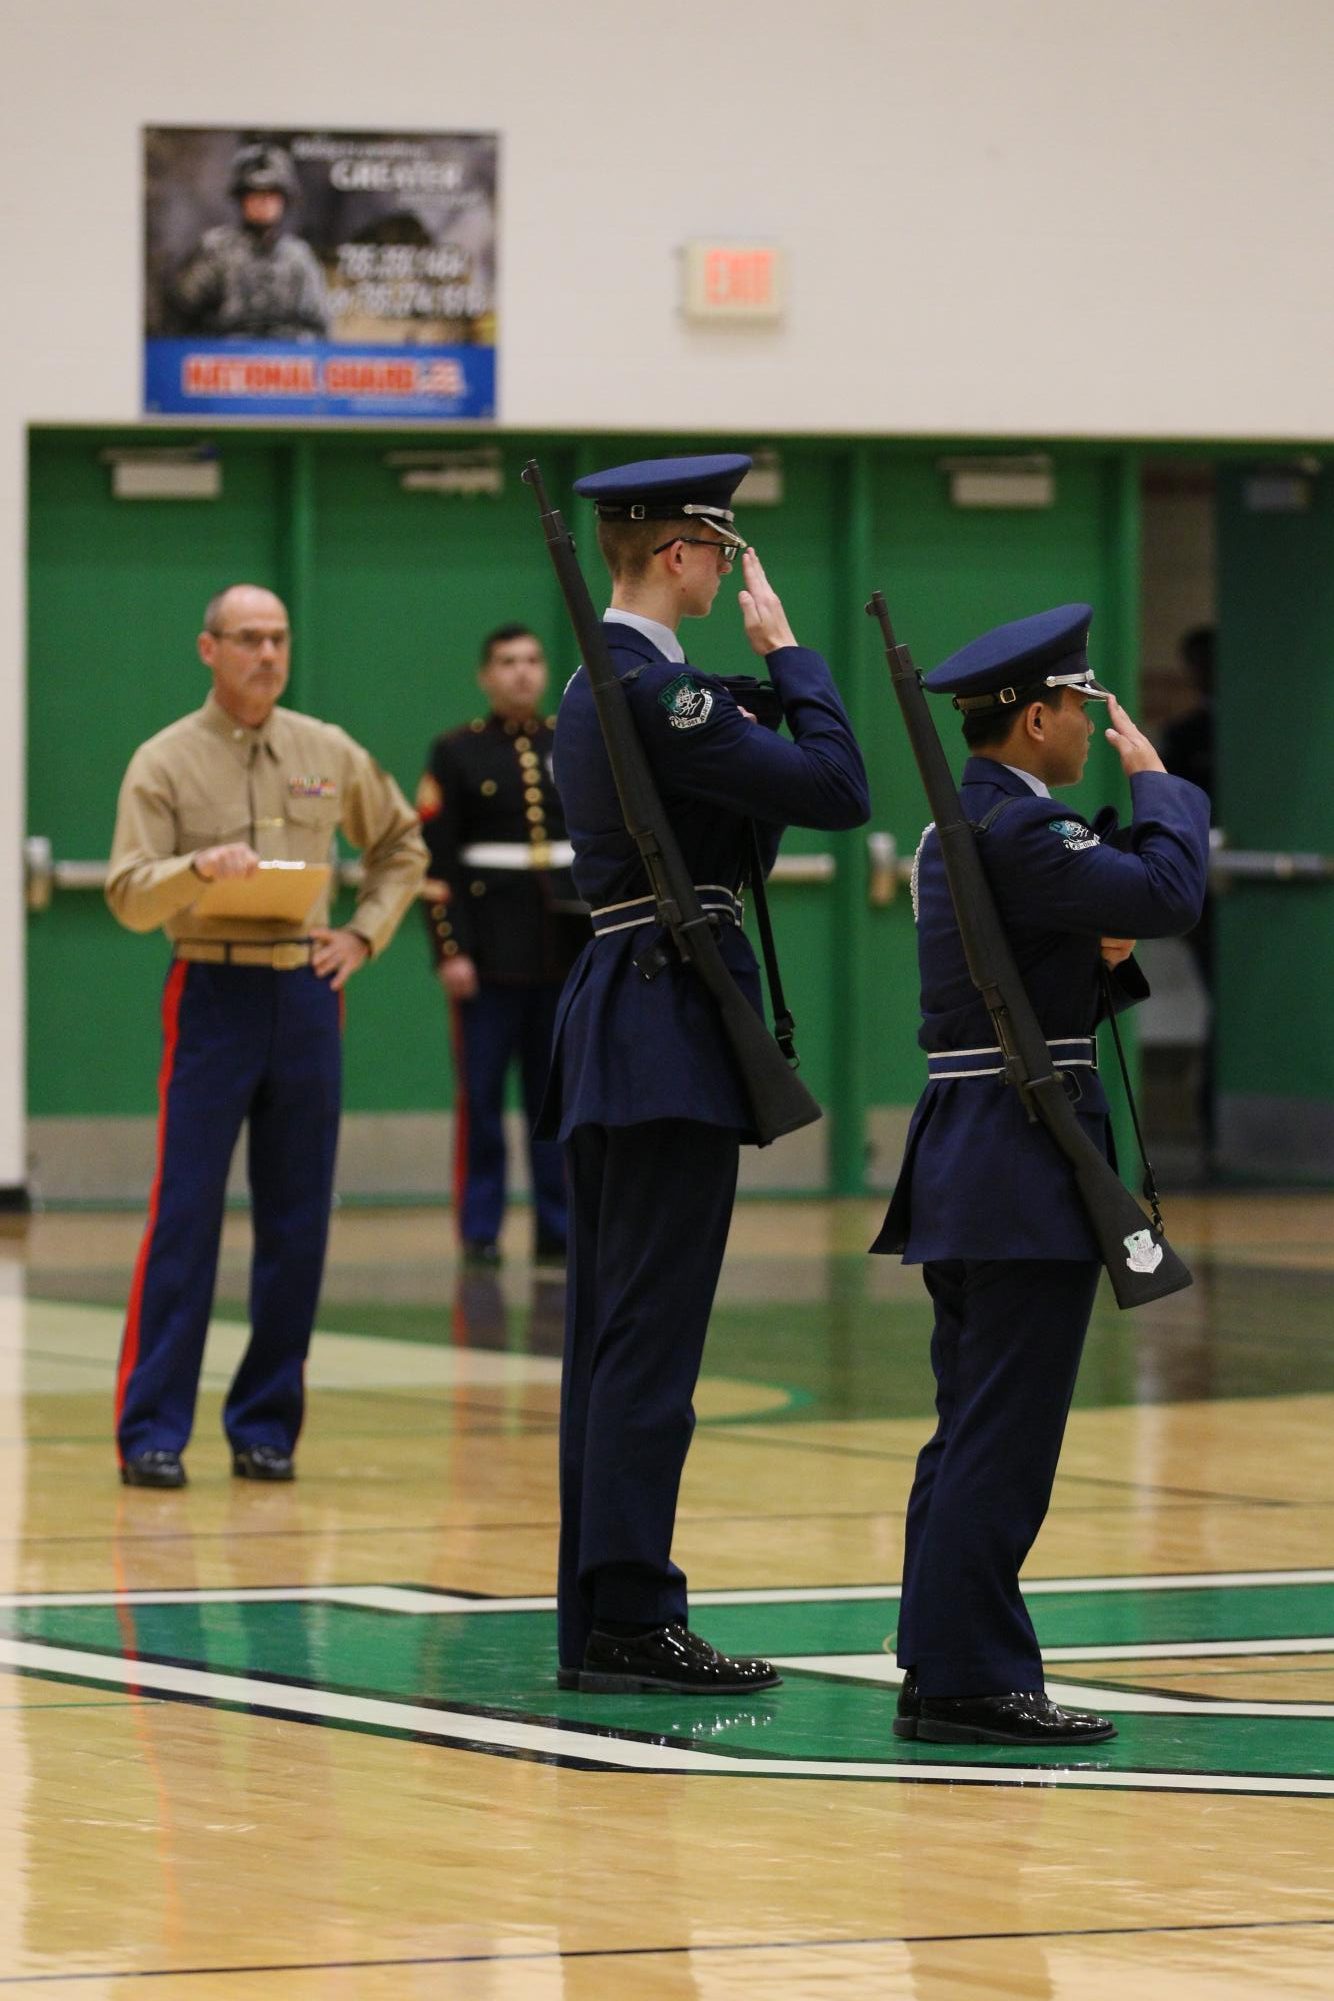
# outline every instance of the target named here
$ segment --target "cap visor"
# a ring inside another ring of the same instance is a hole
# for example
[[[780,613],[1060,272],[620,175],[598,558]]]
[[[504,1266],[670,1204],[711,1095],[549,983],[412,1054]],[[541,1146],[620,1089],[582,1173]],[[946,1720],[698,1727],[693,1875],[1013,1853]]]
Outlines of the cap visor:
[[[1037,686],[1052,689],[1069,687],[1078,694],[1089,698],[1105,700],[1112,699],[1113,692],[1098,681],[1091,671],[1076,673],[1049,675]]]

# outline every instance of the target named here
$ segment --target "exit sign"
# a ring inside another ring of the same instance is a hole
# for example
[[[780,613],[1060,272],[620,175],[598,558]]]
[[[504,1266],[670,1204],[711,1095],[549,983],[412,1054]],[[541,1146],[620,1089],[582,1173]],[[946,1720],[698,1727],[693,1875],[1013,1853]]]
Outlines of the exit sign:
[[[781,318],[784,304],[782,252],[773,246],[694,241],[685,246],[685,310],[688,318],[699,321],[775,322]]]

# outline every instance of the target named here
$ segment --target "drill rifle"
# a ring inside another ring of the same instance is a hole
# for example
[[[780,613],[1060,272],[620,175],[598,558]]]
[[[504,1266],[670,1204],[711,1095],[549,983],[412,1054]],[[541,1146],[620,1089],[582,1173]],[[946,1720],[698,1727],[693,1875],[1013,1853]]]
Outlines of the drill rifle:
[[[534,489],[550,556],[587,673],[625,824],[643,863],[662,926],[718,1005],[722,1026],[739,1071],[760,1145],[819,1120],[822,1110],[789,1065],[772,1034],[736,982],[723,959],[713,927],[703,909],[665,812],[624,690],[614,670],[606,638],[577,559],[573,539],[559,511],[551,506],[537,460],[530,460],[521,477]]]
[[[1155,1221],[1151,1223],[1079,1121],[1021,979],[981,858],[974,829],[968,822],[909,649],[897,643],[883,594],[875,592],[865,611],[880,623],[892,681],[934,821],[970,977],[989,1011],[1002,1055],[1006,1080],[1019,1091],[1030,1119],[1041,1121],[1068,1162],[1118,1304],[1122,1309],[1141,1305],[1190,1286],[1193,1277]]]

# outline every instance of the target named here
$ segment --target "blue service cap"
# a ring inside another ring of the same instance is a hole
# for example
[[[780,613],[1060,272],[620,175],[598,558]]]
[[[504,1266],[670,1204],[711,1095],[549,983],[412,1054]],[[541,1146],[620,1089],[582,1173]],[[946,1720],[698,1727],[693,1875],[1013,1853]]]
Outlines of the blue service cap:
[[[1097,681],[1087,663],[1086,645],[1094,608],[1075,602],[996,627],[964,646],[923,678],[926,690],[954,695],[954,706],[965,713],[1010,706],[1024,699],[1035,699],[1043,690],[1069,686],[1090,697],[1109,700],[1110,691]]]
[[[703,524],[713,526],[725,539],[746,544],[735,532],[731,501],[733,493],[751,467],[752,459],[742,453],[684,456],[635,462],[583,477],[575,482],[574,491],[595,502],[599,518],[611,521],[651,521],[698,517]]]

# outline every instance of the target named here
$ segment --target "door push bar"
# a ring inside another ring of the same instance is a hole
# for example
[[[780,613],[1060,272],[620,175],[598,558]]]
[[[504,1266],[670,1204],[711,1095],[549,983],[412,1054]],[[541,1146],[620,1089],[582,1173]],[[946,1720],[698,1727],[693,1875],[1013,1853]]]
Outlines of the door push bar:
[[[56,860],[50,838],[40,835],[28,836],[24,843],[25,901],[29,913],[41,913],[50,907],[55,891],[103,891],[110,867],[108,861]],[[833,880],[837,868],[836,857],[829,852],[779,856],[769,878],[771,882],[793,884],[822,884]],[[340,861],[336,870],[340,886],[354,888],[362,881],[363,869],[360,861]],[[433,892],[424,889],[421,894],[429,901]]]
[[[1305,852],[1232,849],[1216,838],[1210,857],[1210,887],[1216,892],[1225,890],[1235,883],[1292,884],[1307,885],[1334,881],[1334,856]],[[868,862],[868,904],[881,908],[895,901],[899,885],[911,882],[913,859],[900,854],[894,834],[878,829],[867,834]]]
[[[1312,885],[1334,881],[1334,857],[1308,852],[1231,849],[1220,843],[1213,847],[1210,864],[1211,887],[1217,892],[1237,883]],[[103,891],[109,869],[107,861],[55,860],[50,838],[35,834],[24,841],[26,909],[35,914],[49,909],[55,891]],[[900,885],[911,881],[912,858],[901,854],[893,833],[877,829],[867,834],[867,903],[876,908],[894,903]],[[779,855],[769,881],[795,885],[826,884],[835,878],[838,860],[831,852]],[[355,888],[362,881],[362,864],[346,860],[337,866],[340,885]]]

